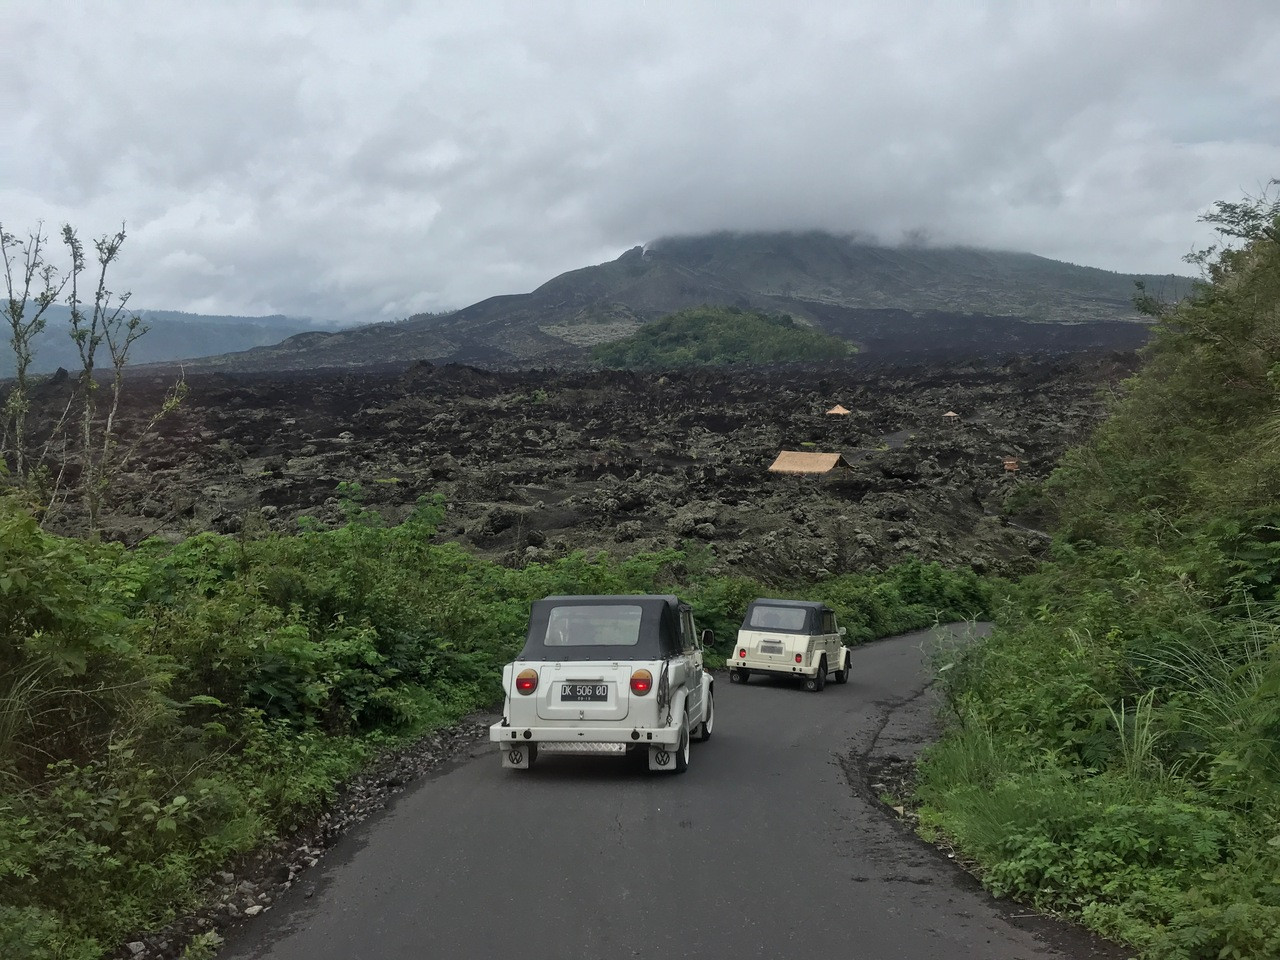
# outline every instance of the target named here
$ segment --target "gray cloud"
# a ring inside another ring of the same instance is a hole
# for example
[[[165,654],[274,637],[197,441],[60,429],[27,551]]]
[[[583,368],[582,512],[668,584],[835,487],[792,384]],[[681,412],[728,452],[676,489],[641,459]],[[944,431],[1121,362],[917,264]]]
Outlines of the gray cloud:
[[[93,235],[127,221],[130,235],[117,279],[139,305],[227,313],[283,312],[341,319],[386,319],[531,288],[561,271],[599,261],[661,235],[724,229],[819,228],[1010,248],[1118,270],[1180,271],[1180,256],[1208,238],[1196,214],[1280,174],[1280,10],[1270,3],[1200,4],[899,4],[743,2],[732,4],[469,3],[181,4],[130,1],[93,6],[63,1],[0,11],[6,37],[21,39],[26,55],[0,63],[0,88],[12,95],[10,134],[0,148],[0,216],[9,230],[68,220]]]

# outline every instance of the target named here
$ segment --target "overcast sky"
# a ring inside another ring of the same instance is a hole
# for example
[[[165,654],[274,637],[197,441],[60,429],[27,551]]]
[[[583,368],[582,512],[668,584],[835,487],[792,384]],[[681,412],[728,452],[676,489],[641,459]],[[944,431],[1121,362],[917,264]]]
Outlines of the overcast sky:
[[[604,260],[663,235],[730,229],[818,228],[872,233],[889,243],[922,229],[935,241],[1007,248],[1120,271],[1188,272],[1179,258],[1210,235],[1195,219],[1217,199],[1238,199],[1280,176],[1280,3],[1030,2],[861,3],[842,0],[611,2],[261,2],[0,0],[0,92],[6,130],[0,140],[0,222],[12,233],[71,221],[87,238],[126,223],[129,235],[114,286],[134,291],[134,306],[236,314],[282,313],[346,320],[391,319],[531,289],[560,272]]]

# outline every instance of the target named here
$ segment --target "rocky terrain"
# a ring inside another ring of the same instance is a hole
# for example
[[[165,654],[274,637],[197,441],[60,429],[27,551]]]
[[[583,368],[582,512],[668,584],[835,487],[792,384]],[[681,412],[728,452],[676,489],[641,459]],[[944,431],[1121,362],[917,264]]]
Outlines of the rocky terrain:
[[[295,375],[193,375],[187,401],[148,438],[114,489],[105,534],[131,543],[151,535],[177,537],[202,530],[295,529],[299,515],[340,523],[339,483],[359,482],[365,502],[392,520],[404,516],[419,497],[440,494],[449,506],[440,534],[503,562],[518,563],[594,548],[631,552],[693,543],[712,549],[718,566],[778,581],[883,566],[912,556],[994,572],[1014,572],[1044,547],[1044,535],[1011,523],[1001,512],[1014,490],[1047,474],[1066,446],[1082,438],[1102,414],[1098,391],[1131,371],[1133,355],[1115,355],[954,366],[877,367],[857,360],[815,369],[727,370],[638,374],[614,372],[490,372],[464,366],[417,363],[401,371]],[[822,477],[772,475],[766,468],[782,449],[844,453],[852,468]],[[132,381],[130,417],[154,409],[168,381],[155,376]],[[54,524],[74,531],[79,521],[72,510]],[[843,418],[823,414],[837,402],[853,411]],[[1017,474],[1003,468],[1008,456],[1021,461]],[[961,415],[955,424],[942,417],[950,409]]]

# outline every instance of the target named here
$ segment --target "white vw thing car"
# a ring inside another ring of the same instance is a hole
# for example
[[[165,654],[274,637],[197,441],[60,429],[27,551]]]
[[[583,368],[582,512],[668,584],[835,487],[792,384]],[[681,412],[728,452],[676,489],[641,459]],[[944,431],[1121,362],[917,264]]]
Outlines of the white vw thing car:
[[[851,651],[844,645],[845,628],[837,626],[834,612],[823,603],[760,598],[750,604],[738,634],[738,640],[728,664],[731,682],[746,683],[751,675],[757,673],[787,676],[803,679],[806,690],[821,693],[830,674],[841,685],[849,679]]]
[[[647,753],[649,769],[682,773],[689,765],[691,739],[709,740],[714,722],[713,679],[703,668],[702,643],[710,643],[710,630],[698,636],[689,606],[674,596],[554,596],[533,602],[526,642],[520,655],[502,671],[505,694],[503,720],[490,728],[490,740],[498,745],[504,768],[528,769],[541,753],[620,754],[642,750]]]

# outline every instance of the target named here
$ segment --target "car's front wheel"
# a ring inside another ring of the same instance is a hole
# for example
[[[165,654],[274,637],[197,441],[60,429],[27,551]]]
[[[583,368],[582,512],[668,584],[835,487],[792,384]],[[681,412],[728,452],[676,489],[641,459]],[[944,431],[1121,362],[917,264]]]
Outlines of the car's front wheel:
[[[697,738],[699,742],[704,742],[710,739],[713,731],[714,715],[714,698],[710,691],[708,691],[707,698],[707,704],[705,717],[699,727]]]
[[[844,663],[844,667],[836,672],[834,676],[835,680],[838,684],[844,684],[848,681],[851,669],[851,659],[846,653]]]

